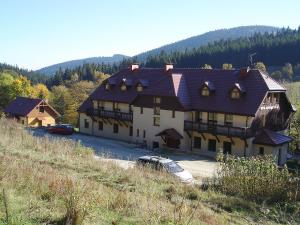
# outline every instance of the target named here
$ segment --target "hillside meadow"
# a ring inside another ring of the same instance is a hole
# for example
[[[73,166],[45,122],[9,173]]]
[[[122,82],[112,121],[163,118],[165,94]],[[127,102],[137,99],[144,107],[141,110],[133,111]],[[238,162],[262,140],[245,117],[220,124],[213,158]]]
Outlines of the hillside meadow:
[[[166,173],[138,167],[126,170],[120,168],[113,163],[95,159],[93,151],[77,143],[62,139],[51,139],[44,137],[34,137],[29,132],[19,125],[5,119],[0,119],[0,185],[1,189],[0,200],[0,225],[8,224],[12,225],[21,224],[25,225],[46,224],[70,224],[74,225],[85,224],[205,224],[223,225],[228,224],[299,224],[299,204],[277,204],[257,203],[237,197],[224,195],[212,189],[204,190],[197,186],[183,185]]]

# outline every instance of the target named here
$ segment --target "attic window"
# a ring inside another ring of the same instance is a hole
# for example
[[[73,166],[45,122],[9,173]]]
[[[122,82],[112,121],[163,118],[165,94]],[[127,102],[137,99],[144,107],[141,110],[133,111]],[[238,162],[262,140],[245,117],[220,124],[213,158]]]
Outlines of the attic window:
[[[204,86],[201,91],[201,95],[204,96],[209,96],[210,92],[207,86]]]
[[[143,91],[143,86],[139,83],[137,86],[137,91],[139,92]]]
[[[231,98],[234,99],[239,99],[240,97],[240,92],[237,88],[233,88],[235,89],[232,89],[231,94]]]
[[[110,84],[108,82],[105,86],[106,91],[107,90],[110,90]]]
[[[121,87],[121,91],[126,91],[127,89],[126,85],[124,84],[122,84]]]

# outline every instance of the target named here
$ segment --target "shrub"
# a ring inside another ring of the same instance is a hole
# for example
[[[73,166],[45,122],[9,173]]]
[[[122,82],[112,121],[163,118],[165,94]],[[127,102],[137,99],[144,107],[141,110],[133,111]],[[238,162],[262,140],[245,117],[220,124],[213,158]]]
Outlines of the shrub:
[[[295,201],[299,198],[299,178],[292,176],[288,171],[287,167],[279,168],[275,162],[273,156],[244,158],[235,157],[228,155],[226,157],[222,156],[218,159],[222,159],[216,182],[216,187],[222,192],[226,194],[235,195],[248,199],[261,202],[264,201],[270,202]]]

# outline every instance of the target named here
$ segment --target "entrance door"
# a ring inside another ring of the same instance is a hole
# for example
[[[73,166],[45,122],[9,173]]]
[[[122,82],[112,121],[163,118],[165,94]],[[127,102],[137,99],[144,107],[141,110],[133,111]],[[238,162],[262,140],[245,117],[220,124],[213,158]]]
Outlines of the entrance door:
[[[175,139],[171,138],[167,138],[166,145],[167,143],[167,147],[174,148],[178,148],[180,143],[180,140]]]
[[[38,122],[38,126],[41,127],[42,125],[42,120],[39,120]]]
[[[231,147],[232,149],[231,145],[232,146],[231,143],[232,142],[228,142],[224,141],[223,144],[223,153],[226,154],[231,154]]]

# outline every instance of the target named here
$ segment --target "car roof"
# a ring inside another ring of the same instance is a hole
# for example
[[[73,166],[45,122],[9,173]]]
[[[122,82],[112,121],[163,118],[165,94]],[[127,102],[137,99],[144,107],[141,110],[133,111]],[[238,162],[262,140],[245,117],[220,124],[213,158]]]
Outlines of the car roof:
[[[143,157],[139,157],[138,159],[152,161],[156,161],[162,163],[168,163],[173,162],[173,160],[165,158],[158,156],[141,156]]]

